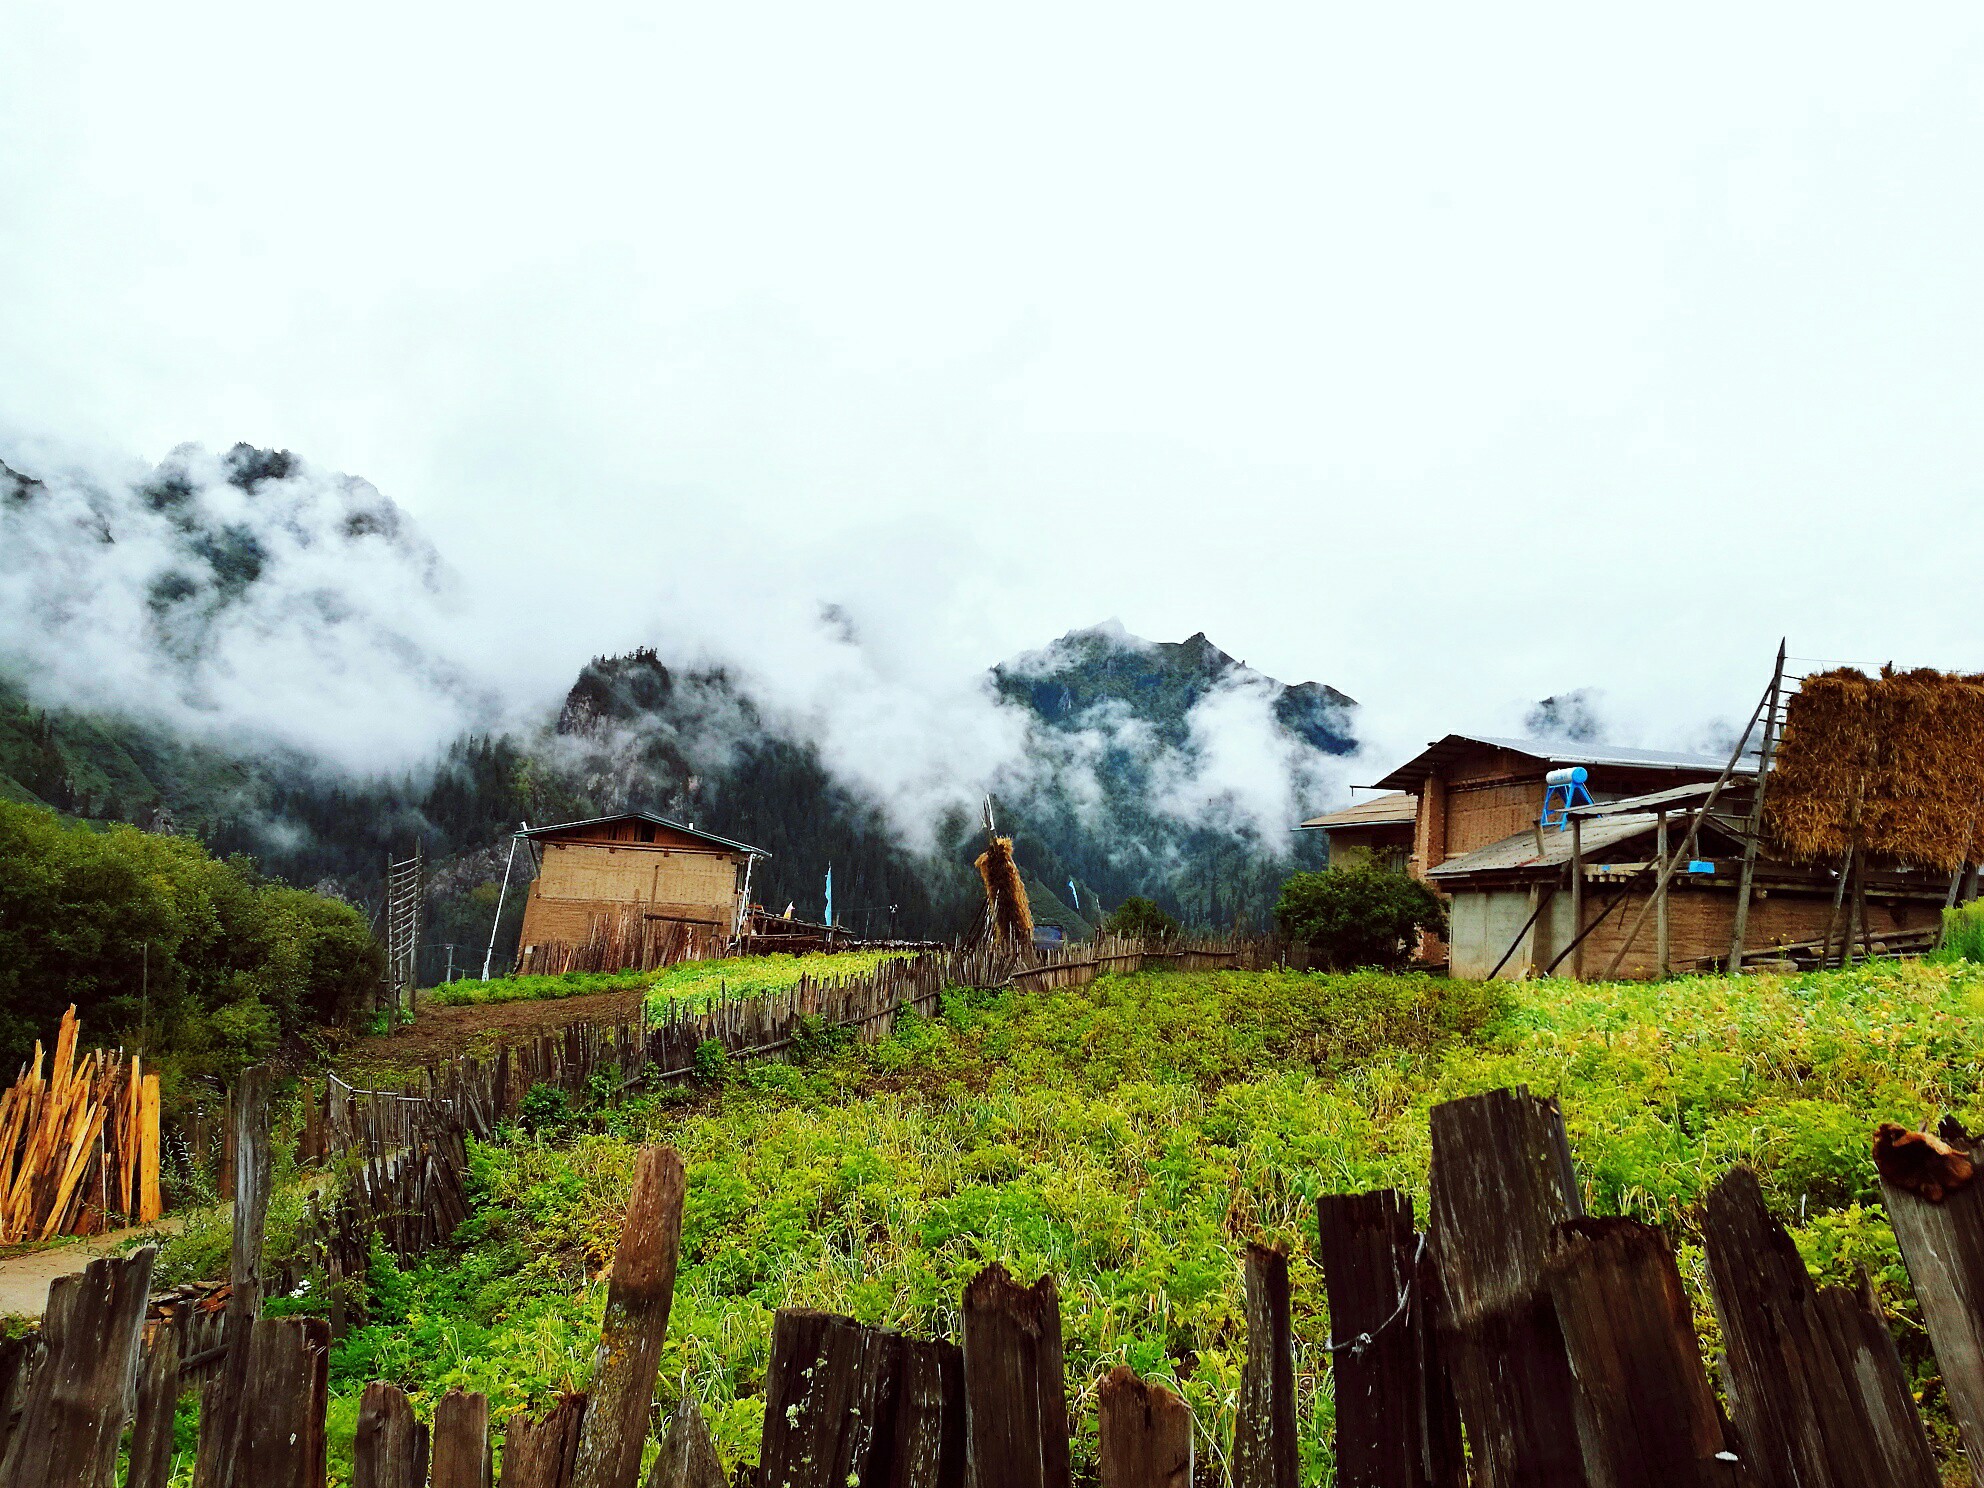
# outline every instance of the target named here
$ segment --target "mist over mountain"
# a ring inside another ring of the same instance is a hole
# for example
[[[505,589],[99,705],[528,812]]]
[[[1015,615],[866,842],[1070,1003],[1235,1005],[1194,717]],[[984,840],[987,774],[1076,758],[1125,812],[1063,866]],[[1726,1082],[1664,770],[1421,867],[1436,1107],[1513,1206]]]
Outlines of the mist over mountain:
[[[837,916],[868,932],[950,937],[975,915],[979,799],[989,793],[1032,881],[1092,921],[1132,894],[1148,894],[1193,924],[1259,923],[1283,874],[1318,848],[1288,829],[1336,793],[1355,741],[1352,700],[1318,682],[1287,686],[1228,656],[1202,634],[1178,643],[1144,641],[1114,622],[1075,632],[982,672],[925,688],[882,667],[844,608],[823,602],[790,629],[790,668],[722,658],[705,615],[680,614],[682,634],[584,664],[561,701],[506,690],[504,660],[475,648],[473,598],[406,514],[364,480],[317,471],[295,455],[238,445],[219,457],[185,446],[152,469],[23,459],[0,469],[0,792],[82,816],[174,825],[289,880],[373,907],[384,857],[422,841],[435,870],[430,939],[465,956],[489,935],[510,832],[517,827],[644,806],[769,849],[754,893],[770,906],[820,914],[825,867],[834,865]],[[511,892],[496,943],[508,952],[521,899]]]

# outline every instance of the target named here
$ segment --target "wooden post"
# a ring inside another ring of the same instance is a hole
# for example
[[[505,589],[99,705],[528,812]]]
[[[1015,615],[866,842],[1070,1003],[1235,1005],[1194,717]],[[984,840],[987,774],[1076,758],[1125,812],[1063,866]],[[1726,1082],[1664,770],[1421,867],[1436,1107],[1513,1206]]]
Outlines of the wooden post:
[[[327,1407],[329,1330],[322,1318],[258,1319],[252,1326],[248,1356],[247,1388],[237,1399],[239,1419],[233,1432],[235,1481],[245,1488],[323,1488],[326,1478],[325,1416]]]
[[[0,1462],[4,1464],[11,1435],[26,1398],[28,1385],[42,1345],[39,1334],[0,1339]]]
[[[1821,947],[1817,970],[1825,970],[1831,961],[1834,933],[1850,879],[1855,853],[1850,848],[1842,861],[1837,874],[1834,897]],[[1848,940],[1850,940],[1850,922],[1848,926]]]
[[[436,1406],[432,1431],[430,1488],[491,1488],[491,1457],[488,1438],[488,1404],[486,1395],[465,1393],[457,1389],[448,1391]]]
[[[1719,1410],[1700,1356],[1691,1308],[1671,1249],[1658,1230],[1624,1218],[1584,1218],[1554,1227],[1543,1267],[1574,1375],[1585,1463],[1591,1482],[1611,1488],[1735,1488],[1737,1465],[1725,1439]]]
[[[1883,1196],[1968,1456],[1972,1464],[1984,1464],[1984,1181],[1974,1181],[1934,1204],[1882,1176]],[[1962,1131],[1945,1129],[1943,1138],[1970,1155],[1974,1165],[1984,1164],[1984,1144],[1976,1144]]]
[[[961,1349],[948,1342],[905,1339],[902,1343],[895,1413],[895,1434],[891,1488],[963,1488],[966,1478],[964,1363]]]
[[[1667,812],[1663,809],[1657,813],[1656,832],[1656,856],[1662,866],[1655,887],[1657,977],[1664,979],[1671,975],[1669,897],[1669,841]]]
[[[684,1399],[668,1429],[648,1480],[647,1488],[727,1488],[728,1480],[697,1402],[690,1396]]]
[[[1769,1214],[1756,1175],[1739,1166],[1712,1188],[1705,1201],[1704,1237],[1712,1293],[1724,1340],[1725,1389],[1751,1481],[1763,1488],[1937,1488],[1938,1474],[1887,1326],[1870,1296],[1837,1288],[1816,1289],[1789,1233]]]
[[[1343,1488],[1463,1488],[1465,1477],[1460,1425],[1432,1329],[1437,1271],[1415,1232],[1410,1198],[1392,1189],[1323,1197],[1318,1200],[1318,1257],[1323,1269],[1331,1324],[1330,1361],[1334,1378],[1336,1482]]]
[[[141,1371],[130,1449],[127,1488],[170,1488],[174,1445],[174,1419],[181,1390],[185,1318],[175,1317],[155,1325]]]
[[[634,1488],[648,1427],[661,1348],[671,1305],[678,1255],[685,1177],[682,1162],[672,1146],[643,1148],[611,1275],[589,1407],[586,1411],[572,1477],[573,1488]]]
[[[354,1443],[352,1488],[425,1488],[428,1462],[428,1432],[417,1421],[409,1398],[396,1387],[378,1380],[367,1384],[361,1396]]]
[[[1247,1352],[1242,1374],[1231,1466],[1232,1488],[1298,1488],[1298,1448],[1294,1393],[1293,1341],[1287,1255],[1257,1244],[1249,1244],[1245,1259],[1247,1335]]]
[[[506,1424],[500,1488],[569,1488],[588,1400],[584,1393],[568,1393],[541,1419],[534,1421],[520,1414]]]
[[[1071,1488],[1070,1450],[1058,1292],[1050,1275],[1029,1288],[1017,1284],[1000,1264],[993,1263],[968,1284],[963,1297],[964,1375],[967,1403],[968,1452],[975,1484],[1014,1488]]]
[[[224,1330],[225,1355],[216,1374],[203,1391],[200,1438],[195,1469],[195,1488],[270,1488],[242,1477],[240,1463],[245,1434],[250,1425],[245,1407],[253,1326],[260,1313],[262,1286],[262,1249],[271,1178],[268,1113],[271,1073],[267,1065],[244,1068],[228,1096],[232,1117],[230,1151],[234,1201],[229,1293]]]
[[[29,1381],[20,1419],[8,1437],[6,1455],[0,1463],[0,1488],[97,1488],[111,1481],[124,1424],[130,1413],[154,1251],[149,1245],[128,1258],[105,1258],[91,1262],[84,1271],[52,1280],[42,1322],[43,1353]]]
[[[759,1466],[759,1480],[786,1488],[885,1488],[894,1434],[893,1410],[901,1345],[899,1335],[862,1326],[853,1319],[808,1309],[780,1309],[775,1316],[766,1381],[765,1411]]]
[[[1144,1382],[1126,1365],[1117,1365],[1102,1381],[1099,1393],[1099,1451],[1101,1488],[1191,1488],[1194,1462],[1191,1412],[1181,1399],[1164,1385]]]
[[[1581,1216],[1579,1194],[1558,1106],[1520,1089],[1495,1091],[1434,1106],[1431,1111],[1430,1240],[1445,1284],[1447,1317],[1442,1339],[1477,1476],[1489,1485],[1522,1484],[1529,1488],[1585,1488],[1569,1361],[1542,1270],[1552,1225]]]
[[[1778,717],[1786,656],[1786,640],[1781,638],[1765,712],[1756,788],[1746,827],[1744,853],[1740,873],[1728,970],[1733,974],[1742,970],[1756,856],[1763,827],[1763,813],[1769,772],[1778,738]]]
[[[1572,813],[1570,817],[1571,847],[1571,891],[1572,925],[1571,975],[1573,980],[1582,980],[1583,972],[1582,932],[1584,927],[1584,875],[1581,836],[1581,818]]]

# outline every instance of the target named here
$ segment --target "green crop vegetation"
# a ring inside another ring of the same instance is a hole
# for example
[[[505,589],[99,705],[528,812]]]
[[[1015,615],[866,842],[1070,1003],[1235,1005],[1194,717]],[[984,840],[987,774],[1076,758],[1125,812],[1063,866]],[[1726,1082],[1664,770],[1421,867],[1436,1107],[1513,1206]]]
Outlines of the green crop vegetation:
[[[423,1411],[450,1386],[489,1391],[495,1419],[586,1383],[634,1154],[645,1140],[674,1142],[689,1167],[682,1259],[662,1370],[663,1408],[696,1393],[730,1462],[754,1458],[773,1310],[790,1304],[822,1307],[918,1333],[957,1337],[964,1282],[995,1258],[1025,1280],[1052,1271],[1060,1290],[1079,1463],[1093,1475],[1095,1384],[1118,1361],[1181,1390],[1202,1426],[1201,1457],[1218,1462],[1229,1440],[1244,1348],[1238,1255],[1249,1238],[1288,1244],[1292,1255],[1307,1482],[1328,1482],[1331,1410],[1312,1201],[1323,1193],[1394,1184],[1424,1200],[1431,1104],[1509,1083],[1561,1097],[1588,1208],[1660,1222],[1677,1238],[1708,1348],[1715,1343],[1691,1207],[1732,1162],[1752,1163],[1822,1281],[1847,1282],[1866,1266],[1887,1306],[1947,1465],[1960,1459],[1867,1153],[1873,1124],[1945,1111],[1984,1125],[1984,967],[1877,962],[1851,971],[1794,977],[1686,978],[1659,984],[1477,984],[1373,973],[1138,973],[1052,994],[958,992],[872,1047],[821,1036],[793,1063],[709,1060],[697,1084],[573,1114],[474,1149],[474,1211],[451,1250],[406,1267],[374,1262],[373,1321],[338,1344],[333,1359],[335,1453],[347,1463],[359,1389],[376,1376],[418,1393]]]
[[[684,999],[695,1000],[722,993],[750,995],[787,989],[802,977],[845,977],[867,973],[884,961],[902,958],[901,951],[855,951],[849,952],[754,956],[682,962],[661,971],[593,973],[570,972],[556,975],[519,976],[480,981],[466,979],[442,984],[421,996],[441,1006],[468,1006],[648,990],[650,1008],[658,1012],[665,1003]]]

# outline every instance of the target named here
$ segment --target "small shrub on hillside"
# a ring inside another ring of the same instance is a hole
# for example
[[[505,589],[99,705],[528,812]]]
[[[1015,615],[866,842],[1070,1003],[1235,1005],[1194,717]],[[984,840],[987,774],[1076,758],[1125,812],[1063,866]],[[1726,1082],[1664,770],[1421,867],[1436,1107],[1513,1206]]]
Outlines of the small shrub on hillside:
[[[1138,939],[1160,941],[1176,936],[1180,929],[1178,922],[1147,897],[1132,896],[1102,922],[1102,932]]]
[[[1943,910],[1943,936],[1935,959],[1946,961],[1964,961],[1984,963],[1984,900]]]
[[[1443,932],[1446,925],[1445,909],[1431,890],[1407,874],[1362,864],[1350,867],[1294,874],[1283,886],[1276,910],[1277,925],[1290,939],[1305,942],[1333,969],[1375,968],[1397,970],[1406,966],[1422,930]]]
[[[535,1135],[545,1135],[561,1130],[570,1125],[572,1120],[572,1107],[569,1095],[563,1088],[540,1083],[529,1090],[518,1105],[516,1119],[519,1126]]]

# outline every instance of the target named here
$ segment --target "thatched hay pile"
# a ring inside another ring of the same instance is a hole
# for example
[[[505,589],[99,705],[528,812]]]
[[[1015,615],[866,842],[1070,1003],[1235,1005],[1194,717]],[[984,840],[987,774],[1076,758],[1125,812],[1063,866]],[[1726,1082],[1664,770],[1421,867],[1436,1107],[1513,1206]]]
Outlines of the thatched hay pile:
[[[1766,823],[1774,838],[1802,860],[1838,859],[1856,845],[1875,855],[1950,871],[1977,857],[1984,840],[1984,677],[1921,670],[1870,677],[1851,668],[1810,676],[1791,699],[1767,790]]]
[[[1011,837],[996,837],[974,862],[986,891],[990,934],[1000,942],[1030,946],[1033,937],[1034,925],[1029,902],[1013,856]]]

